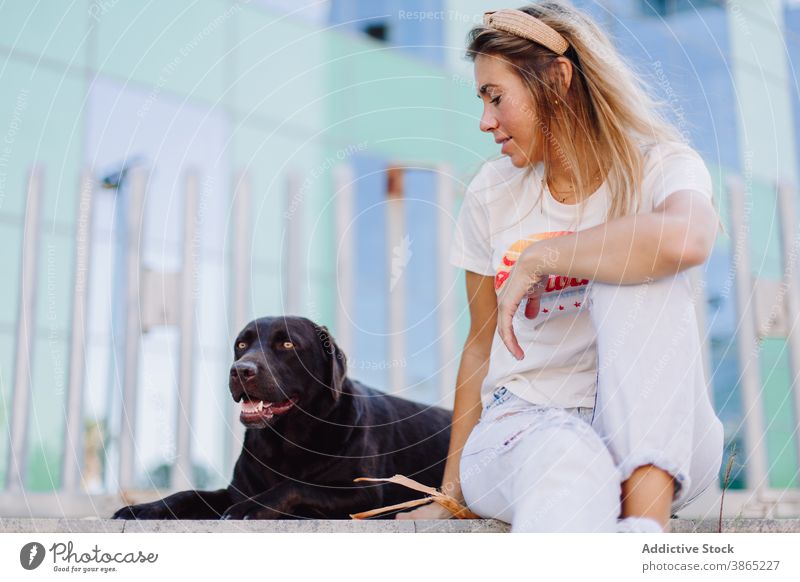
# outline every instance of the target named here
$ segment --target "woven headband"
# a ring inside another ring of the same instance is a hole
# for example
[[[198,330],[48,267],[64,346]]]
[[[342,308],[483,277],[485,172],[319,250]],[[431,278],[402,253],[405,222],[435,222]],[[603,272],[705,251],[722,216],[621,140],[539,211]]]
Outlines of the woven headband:
[[[569,47],[567,40],[551,27],[537,18],[522,11],[514,9],[504,9],[499,11],[485,12],[483,21],[485,26],[512,34],[538,43],[548,48],[559,55],[563,55]]]

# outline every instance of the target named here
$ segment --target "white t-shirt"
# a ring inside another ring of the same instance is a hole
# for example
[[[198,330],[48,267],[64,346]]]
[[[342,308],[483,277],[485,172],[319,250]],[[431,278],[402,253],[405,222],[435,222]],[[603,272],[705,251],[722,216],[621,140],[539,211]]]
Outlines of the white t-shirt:
[[[579,223],[579,204],[563,204],[553,198],[545,183],[542,204],[538,202],[544,168],[541,161],[527,177],[525,170],[513,167],[508,156],[485,163],[469,185],[456,226],[450,260],[453,265],[483,275],[495,277],[495,290],[499,293],[514,262],[525,247],[536,241],[596,226],[606,221],[610,200],[607,183],[603,183],[585,202]],[[524,300],[514,318],[514,330],[526,357],[519,362],[510,354],[495,331],[488,373],[482,385],[481,397],[485,407],[496,388],[503,386],[518,396],[532,403],[560,407],[594,407],[597,374],[596,335],[584,302],[589,281],[550,275],[537,317],[529,321],[524,314]],[[663,202],[670,193],[687,189],[698,191],[712,199],[712,181],[702,158],[690,147],[676,142],[641,146],[644,157],[641,212],[649,212]]]

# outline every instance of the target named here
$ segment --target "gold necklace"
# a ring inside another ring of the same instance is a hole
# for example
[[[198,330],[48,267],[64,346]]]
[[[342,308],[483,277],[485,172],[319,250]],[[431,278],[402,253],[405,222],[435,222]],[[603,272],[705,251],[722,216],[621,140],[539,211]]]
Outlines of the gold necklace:
[[[574,188],[570,188],[567,195],[561,196],[559,190],[553,188],[548,182],[548,187],[550,191],[553,195],[560,203],[564,203],[568,199],[570,194],[574,194]]]
[[[551,184],[548,183],[548,187],[550,191],[556,198],[560,203],[564,203],[570,195],[566,195],[561,197],[558,190],[553,188]],[[599,170],[592,175],[592,180],[596,179],[602,172]],[[574,195],[574,187],[570,187],[568,191],[570,194]]]
[[[564,203],[570,195],[566,195],[562,197],[559,193],[559,191],[550,186],[549,188],[550,190],[554,195],[559,202]],[[570,194],[574,194],[574,188],[570,188],[569,191]]]

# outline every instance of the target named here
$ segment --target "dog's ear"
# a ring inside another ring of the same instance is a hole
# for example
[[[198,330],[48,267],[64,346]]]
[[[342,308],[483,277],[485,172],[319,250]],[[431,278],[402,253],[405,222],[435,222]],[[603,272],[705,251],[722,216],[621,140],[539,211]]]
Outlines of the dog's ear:
[[[330,383],[329,385],[333,393],[334,401],[338,400],[342,392],[344,382],[346,378],[347,370],[345,355],[336,343],[328,330],[325,326],[315,326],[315,330],[318,338],[322,345],[323,351],[329,359]]]

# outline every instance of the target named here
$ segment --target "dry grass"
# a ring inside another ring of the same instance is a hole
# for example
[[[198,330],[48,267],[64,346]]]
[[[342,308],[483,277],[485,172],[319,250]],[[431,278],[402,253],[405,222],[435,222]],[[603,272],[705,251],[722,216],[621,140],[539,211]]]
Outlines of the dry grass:
[[[718,529],[718,533],[722,533],[723,510],[725,493],[729,485],[731,472],[735,461],[737,452],[736,449],[736,444],[734,441],[726,467],[721,495]]]

